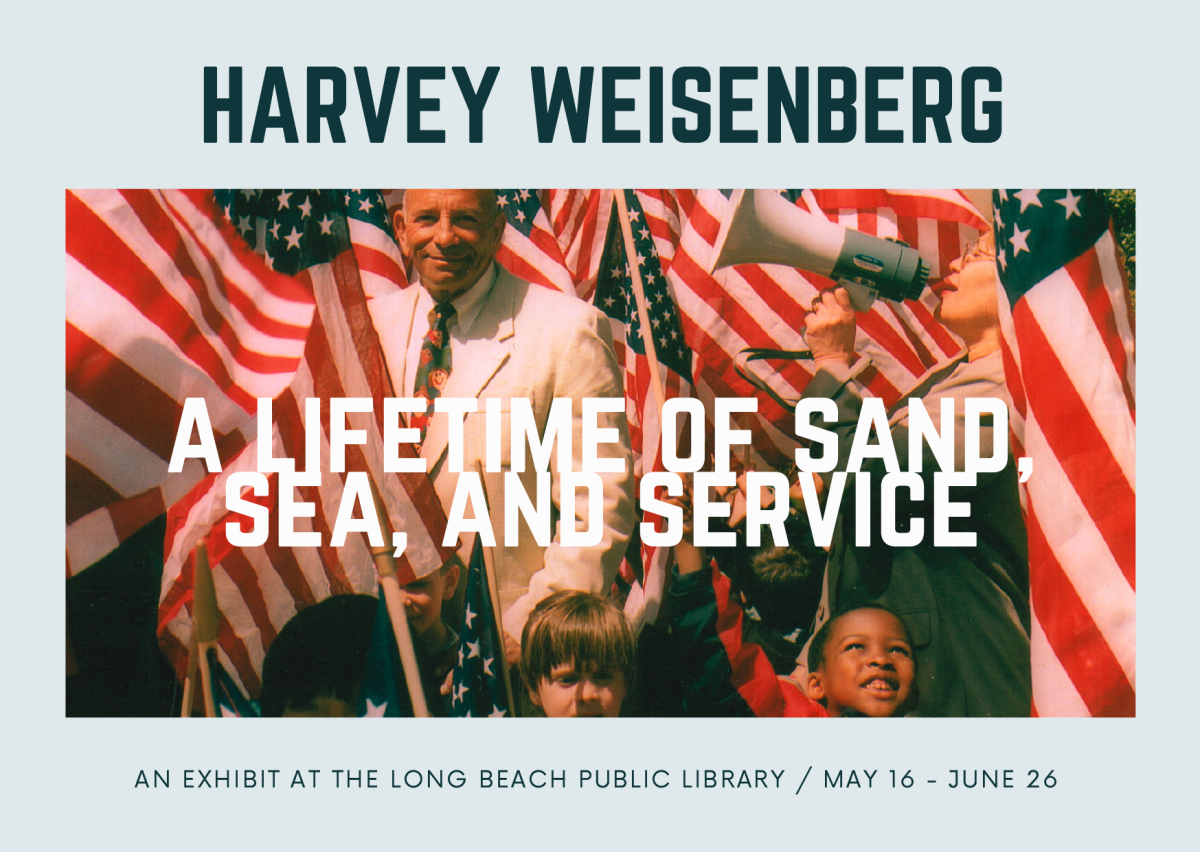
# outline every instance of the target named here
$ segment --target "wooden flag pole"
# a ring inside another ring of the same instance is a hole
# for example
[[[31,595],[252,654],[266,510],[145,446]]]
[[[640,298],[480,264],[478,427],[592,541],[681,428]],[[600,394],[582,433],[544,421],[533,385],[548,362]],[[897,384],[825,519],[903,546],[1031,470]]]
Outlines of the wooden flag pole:
[[[373,478],[370,482],[371,492],[378,522],[384,538],[384,547],[369,546],[379,577],[379,582],[392,625],[404,673],[406,685],[416,717],[431,717],[422,683],[411,631],[404,606],[406,600],[398,579],[393,547],[400,545],[389,544],[393,539],[390,521]]]
[[[193,597],[194,615],[195,658],[199,668],[199,682],[203,697],[206,717],[214,718],[216,714],[212,685],[212,678],[207,656],[209,650],[216,647],[219,630],[219,614],[214,583],[207,553],[206,540],[202,538],[197,544],[194,553]]]
[[[499,600],[498,587],[492,550],[480,540],[478,545],[483,548],[483,557],[491,606],[500,644],[499,653],[502,676],[510,713],[514,717],[519,715],[513,692],[505,642],[505,634]],[[491,514],[490,505],[483,473],[482,460],[476,459],[476,468],[484,498],[484,510],[490,519]]]
[[[212,692],[212,676],[207,655],[208,647],[202,648],[198,647],[199,654],[198,661],[200,672],[200,682],[204,698],[205,714],[206,718],[215,718],[216,714],[215,703]]]
[[[662,378],[645,295],[639,265],[636,261],[636,247],[634,242],[628,208],[623,190],[614,190],[614,195],[618,208],[619,219],[624,242],[627,261],[631,276],[641,329],[651,376],[651,385],[659,411],[660,416],[666,400],[664,383]]]
[[[181,718],[189,718],[191,714],[195,680],[198,672],[198,655],[195,625],[193,621],[192,635],[188,647],[188,668],[184,683],[181,713]]]

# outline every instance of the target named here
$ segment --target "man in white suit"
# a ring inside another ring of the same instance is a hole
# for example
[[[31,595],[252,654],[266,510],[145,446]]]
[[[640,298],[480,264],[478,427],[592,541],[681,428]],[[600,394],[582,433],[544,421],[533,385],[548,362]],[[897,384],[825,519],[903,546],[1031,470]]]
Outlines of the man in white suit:
[[[507,222],[490,190],[408,190],[393,223],[402,251],[412,263],[420,285],[368,303],[397,395],[419,395],[417,384],[444,398],[478,398],[478,413],[466,415],[463,431],[463,471],[474,471],[476,459],[485,459],[485,398],[499,398],[502,424],[499,445],[503,470],[512,469],[509,430],[514,399],[528,399],[541,438],[555,398],[571,399],[572,471],[583,471],[583,400],[591,397],[623,398],[622,378],[613,351],[608,321],[600,311],[575,298],[520,280],[493,262]],[[635,521],[632,466],[624,411],[598,415],[598,427],[616,429],[617,442],[600,445],[599,457],[620,459],[621,472],[601,473],[603,534],[595,547],[563,547],[559,533],[543,548],[522,518],[517,545],[504,546],[505,486],[503,473],[484,473],[498,545],[494,552],[503,622],[512,658],[529,612],[541,599],[562,588],[606,593],[620,564]],[[449,515],[459,476],[447,462],[450,418],[446,413],[432,413],[421,449],[441,502]],[[430,360],[431,343],[448,337],[449,376],[420,367]],[[562,493],[555,446],[551,461],[551,497],[557,513]],[[582,529],[590,516],[588,490],[579,488],[574,510]],[[527,448],[522,482],[535,504],[536,474]],[[436,332],[435,305],[443,313],[447,304],[453,308],[442,336]],[[472,542],[462,541],[460,554],[466,557]]]

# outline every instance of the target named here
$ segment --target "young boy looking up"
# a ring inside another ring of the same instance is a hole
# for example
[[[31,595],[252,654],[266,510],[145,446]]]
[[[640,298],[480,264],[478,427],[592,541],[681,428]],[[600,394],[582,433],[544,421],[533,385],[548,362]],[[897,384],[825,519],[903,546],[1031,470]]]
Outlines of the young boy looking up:
[[[823,703],[831,716],[859,715],[878,718],[904,714],[916,695],[914,687],[915,661],[907,630],[901,620],[887,609],[868,606],[847,611],[830,620],[818,631],[809,649],[809,670],[806,693],[810,699]]]
[[[533,610],[524,628],[522,638],[521,676],[534,711],[551,718],[572,717],[617,717],[633,680],[634,640],[625,615],[609,601],[594,594],[577,591],[562,591],[544,599]]]

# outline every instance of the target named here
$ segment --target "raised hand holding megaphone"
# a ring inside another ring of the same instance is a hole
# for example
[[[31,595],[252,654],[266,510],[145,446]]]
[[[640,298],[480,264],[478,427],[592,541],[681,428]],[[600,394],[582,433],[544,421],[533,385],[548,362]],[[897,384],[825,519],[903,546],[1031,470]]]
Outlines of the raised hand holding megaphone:
[[[848,367],[855,361],[855,340],[857,329],[857,322],[851,297],[848,290],[838,287],[823,292],[813,300],[811,311],[805,316],[803,334],[810,351],[814,365],[820,366],[834,361]]]
[[[859,311],[868,310],[878,294],[895,302],[919,297],[927,282],[930,270],[914,249],[833,223],[821,216],[802,211],[774,190],[735,190],[730,200],[734,211],[723,224],[717,238],[710,273],[720,268],[746,263],[770,263],[797,267],[835,280],[845,288],[855,309]]]

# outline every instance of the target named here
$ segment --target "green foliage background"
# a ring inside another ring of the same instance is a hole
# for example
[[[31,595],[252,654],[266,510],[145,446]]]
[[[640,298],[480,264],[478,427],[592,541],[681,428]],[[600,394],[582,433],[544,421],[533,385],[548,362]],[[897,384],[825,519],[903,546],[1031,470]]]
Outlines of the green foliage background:
[[[1112,209],[1113,225],[1117,240],[1124,259],[1131,294],[1136,297],[1135,280],[1136,246],[1135,213],[1136,191],[1132,189],[1116,189],[1103,191]]]

